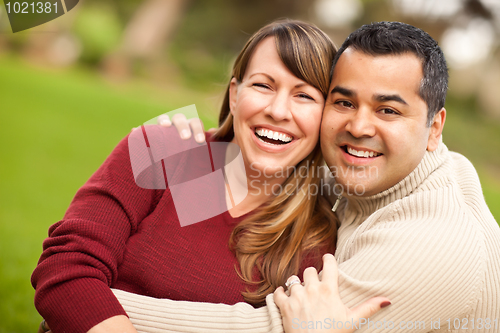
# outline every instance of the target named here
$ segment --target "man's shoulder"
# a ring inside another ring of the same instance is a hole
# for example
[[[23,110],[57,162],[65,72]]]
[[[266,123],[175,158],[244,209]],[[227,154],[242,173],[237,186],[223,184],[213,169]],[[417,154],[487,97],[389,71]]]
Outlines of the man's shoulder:
[[[479,249],[484,249],[485,243],[485,228],[493,229],[498,227],[486,205],[481,190],[477,192],[476,185],[469,184],[473,191],[464,189],[454,176],[449,174],[440,178],[440,181],[433,180],[436,184],[429,186],[424,190],[418,190],[372,214],[367,220],[363,222],[365,230],[379,231],[388,235],[392,233],[395,238],[404,239],[420,239],[425,241],[427,247],[433,247],[450,256],[463,256],[462,249],[469,249],[466,257],[472,260],[478,260]],[[471,248],[476,249],[470,253]]]
[[[449,214],[458,212],[468,214],[470,220],[482,220],[491,218],[491,213],[486,204],[478,174],[472,163],[463,155],[457,152],[450,151],[446,150],[442,152],[444,156],[443,162],[410,194],[405,199],[412,202],[425,212],[429,213],[431,217],[440,215],[444,212],[451,213]]]

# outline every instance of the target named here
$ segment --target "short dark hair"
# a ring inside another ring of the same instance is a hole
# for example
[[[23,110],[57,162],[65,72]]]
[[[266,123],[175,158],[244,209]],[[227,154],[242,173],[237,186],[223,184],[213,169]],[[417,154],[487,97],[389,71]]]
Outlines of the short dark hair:
[[[444,106],[448,87],[448,70],[443,53],[437,42],[427,33],[422,30],[410,25],[399,22],[378,22],[364,25],[349,35],[338,51],[333,62],[332,73],[337,62],[342,53],[349,47],[367,54],[375,56],[380,55],[398,55],[409,52],[413,53],[422,61],[423,73],[423,78],[420,86],[419,93],[420,97],[425,101],[428,107],[427,121],[427,125],[430,126],[435,115]]]

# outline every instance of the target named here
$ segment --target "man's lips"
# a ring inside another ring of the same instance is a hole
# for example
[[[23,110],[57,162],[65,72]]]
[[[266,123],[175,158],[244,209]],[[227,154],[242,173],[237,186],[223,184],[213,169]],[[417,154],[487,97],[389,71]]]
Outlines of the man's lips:
[[[348,154],[355,157],[362,158],[372,158],[377,157],[384,154],[378,152],[374,150],[369,149],[360,147],[354,147],[350,145],[345,145],[340,147]]]
[[[363,147],[357,147],[350,145],[347,144],[339,146],[345,159],[349,164],[358,165],[368,164],[377,159],[381,156],[383,156],[383,154],[377,151],[368,149]]]

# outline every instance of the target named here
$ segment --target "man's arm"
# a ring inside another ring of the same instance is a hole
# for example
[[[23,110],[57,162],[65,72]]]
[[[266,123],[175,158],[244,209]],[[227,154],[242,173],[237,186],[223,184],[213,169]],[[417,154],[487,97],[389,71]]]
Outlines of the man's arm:
[[[481,256],[483,249],[482,235],[467,222],[467,215],[459,209],[449,215],[419,220],[398,220],[388,221],[371,229],[360,232],[352,237],[352,243],[346,243],[342,249],[338,249],[339,267],[339,289],[342,300],[350,308],[366,298],[383,295],[391,299],[393,306],[369,319],[373,326],[364,325],[359,332],[374,332],[374,325],[384,325],[381,330],[388,329],[397,332],[406,332],[411,328],[411,332],[430,332],[437,325],[446,325],[446,320],[463,319],[471,310],[472,303],[478,296],[484,264]]]
[[[275,333],[282,333],[283,329],[280,313],[273,301],[272,293],[266,298],[267,306],[256,309],[246,303],[238,303],[234,305],[179,301],[174,301],[166,299],[159,299],[130,293],[120,290],[112,289],[115,295],[127,313],[138,332],[190,332],[205,333],[228,332]]]
[[[452,220],[455,229],[443,228],[438,219],[386,222],[366,231],[359,227],[341,249],[337,249],[339,261],[339,293],[343,302],[347,308],[355,308],[368,298],[384,295],[393,302],[391,306],[368,319],[358,321],[354,321],[359,332],[428,332],[455,325],[454,320],[467,319],[480,296],[481,281],[484,276],[484,268],[482,235],[473,228],[467,228],[468,223],[461,223],[460,218],[461,213],[459,210]],[[297,326],[296,318],[307,318],[307,323],[330,323],[339,317],[335,310],[335,303],[329,295],[335,286],[319,293],[315,288],[308,289],[306,285],[299,297],[301,306],[282,308],[284,327]],[[326,312],[317,310],[317,304],[322,304]]]

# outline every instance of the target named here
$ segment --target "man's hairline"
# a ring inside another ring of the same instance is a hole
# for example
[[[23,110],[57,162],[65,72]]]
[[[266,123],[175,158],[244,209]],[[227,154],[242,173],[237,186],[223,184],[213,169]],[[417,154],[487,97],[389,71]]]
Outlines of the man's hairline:
[[[399,53],[394,52],[385,54],[375,53],[371,53],[361,49],[352,44],[343,49],[339,49],[340,54],[334,58],[334,61],[332,65],[330,86],[327,98],[330,96],[332,89],[332,85],[334,76],[334,72],[337,64],[341,56],[350,48],[354,51],[359,52],[372,57],[395,56],[402,56],[408,54],[415,56],[420,62],[422,75],[418,89],[417,94],[427,106],[426,122],[425,125],[428,129],[433,125],[428,120],[428,116],[431,112],[430,107],[426,100],[423,97],[421,92],[424,84],[425,77],[424,62],[424,58],[411,50]],[[434,116],[438,114],[440,110],[437,110]]]

